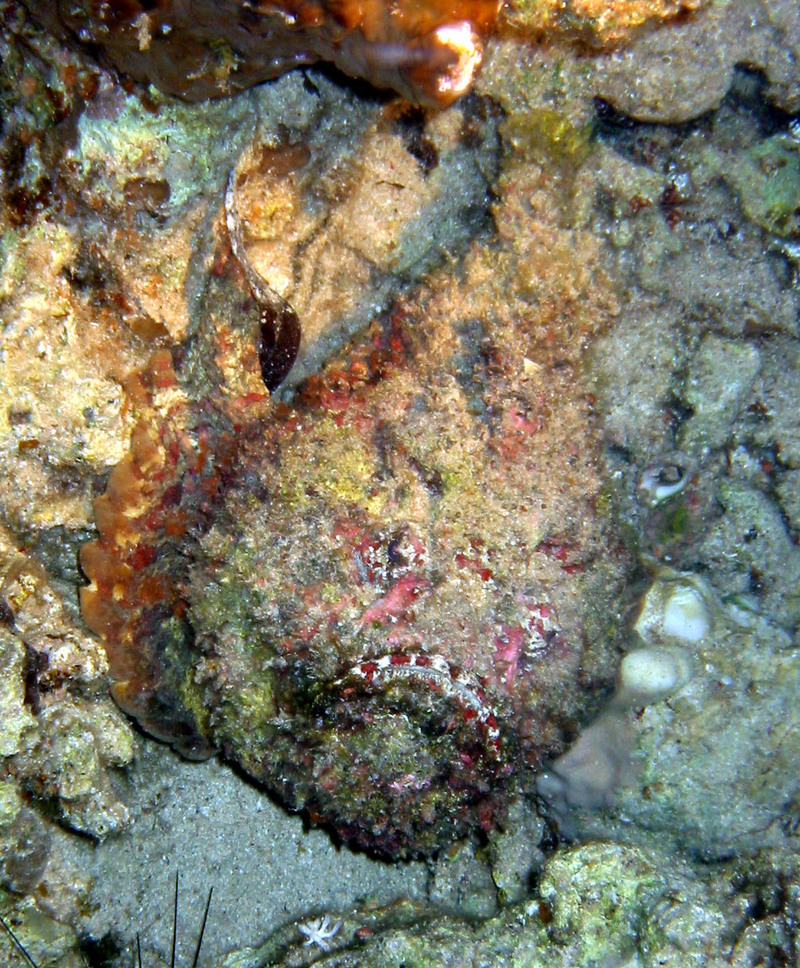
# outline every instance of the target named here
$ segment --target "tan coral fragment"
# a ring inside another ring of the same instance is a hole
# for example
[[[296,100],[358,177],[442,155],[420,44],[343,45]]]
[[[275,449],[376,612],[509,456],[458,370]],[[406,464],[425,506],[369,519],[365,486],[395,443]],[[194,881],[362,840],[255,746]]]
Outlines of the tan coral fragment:
[[[93,837],[102,838],[128,824],[128,810],[112,790],[106,768],[128,764],[134,755],[134,742],[130,728],[106,694],[107,659],[100,643],[83,631],[44,569],[28,556],[16,551],[9,536],[0,535],[0,555],[3,577],[0,593],[9,613],[3,653],[7,658],[1,700],[3,715],[2,748],[6,769],[18,787],[55,800],[65,823]]]

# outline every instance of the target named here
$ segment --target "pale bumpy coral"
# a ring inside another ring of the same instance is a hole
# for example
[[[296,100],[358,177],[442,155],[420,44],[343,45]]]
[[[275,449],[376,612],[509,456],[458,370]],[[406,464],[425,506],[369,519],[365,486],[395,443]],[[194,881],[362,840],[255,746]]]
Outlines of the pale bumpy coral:
[[[31,556],[20,551],[6,531],[0,533],[0,820],[0,911],[40,965],[64,956],[58,965],[78,965],[68,953],[75,943],[75,934],[65,925],[76,918],[87,889],[86,878],[63,857],[64,826],[96,841],[127,828],[130,813],[113,788],[109,773],[132,762],[133,740],[131,729],[107,696],[107,657],[85,630],[64,592]]]
[[[2,751],[8,778],[22,789],[52,800],[64,823],[99,839],[126,826],[128,813],[109,785],[107,767],[128,764],[133,754],[132,732],[105,695],[105,676],[108,668],[105,653],[68,612],[59,594],[40,565],[5,545],[0,602],[4,614],[3,651],[5,666],[2,696]]]

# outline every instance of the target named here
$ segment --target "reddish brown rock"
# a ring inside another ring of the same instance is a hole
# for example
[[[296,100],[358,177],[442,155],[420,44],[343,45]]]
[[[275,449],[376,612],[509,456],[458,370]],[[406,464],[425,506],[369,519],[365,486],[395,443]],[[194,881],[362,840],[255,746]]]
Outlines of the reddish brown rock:
[[[412,101],[442,107],[466,92],[482,59],[482,40],[494,24],[498,0],[405,0],[397,5],[374,0],[359,4],[324,0],[285,0],[275,3],[234,0],[161,0],[157,4],[131,0],[60,2],[27,0],[27,5],[52,31],[94,52],[99,51],[116,69],[188,100],[225,96],[300,66],[329,60],[350,77],[363,78],[380,88],[391,88]]]

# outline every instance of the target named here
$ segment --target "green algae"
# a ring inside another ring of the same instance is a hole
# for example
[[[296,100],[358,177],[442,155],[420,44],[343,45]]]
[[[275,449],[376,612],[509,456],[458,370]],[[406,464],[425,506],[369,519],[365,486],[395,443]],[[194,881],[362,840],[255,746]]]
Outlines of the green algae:
[[[760,141],[738,156],[727,167],[725,177],[739,198],[743,209],[748,218],[765,230],[784,238],[795,237],[800,228],[800,144],[791,141],[784,135],[780,134]]]
[[[110,203],[118,203],[123,196],[125,183],[132,179],[166,180],[170,188],[169,199],[163,204],[166,214],[174,215],[199,196],[219,191],[221,158],[227,157],[230,168],[250,133],[251,126],[245,122],[249,105],[246,97],[203,105],[191,105],[151,92],[150,99],[157,107],[137,95],[124,95],[117,91],[113,109],[102,113],[84,112],[78,123],[78,141],[73,156],[87,178],[105,173],[109,183],[101,190],[111,192]]]
[[[592,148],[592,135],[593,129],[591,124],[576,124],[569,112],[540,107],[516,112],[504,123],[502,131],[509,144],[516,150],[528,157],[536,158],[544,156],[551,162],[576,168],[587,158]]]
[[[360,438],[345,425],[339,425],[332,415],[318,424],[317,441],[313,454],[308,454],[303,445],[289,452],[289,459],[299,461],[301,465],[297,473],[284,475],[281,482],[280,497],[290,511],[302,511],[314,502],[316,491],[328,494],[332,500],[353,507],[361,508],[374,517],[380,517],[384,509],[384,495],[374,487],[377,471],[375,456]],[[314,485],[310,490],[305,474],[305,461],[312,459],[315,468]]]
[[[643,944],[651,946],[655,938],[643,939],[651,913],[664,888],[662,877],[650,858],[644,853],[633,849],[621,849],[618,845],[601,843],[558,854],[550,862],[540,885],[541,897],[552,909],[551,936],[558,943],[571,945],[579,965],[597,964],[611,953],[632,953]]]

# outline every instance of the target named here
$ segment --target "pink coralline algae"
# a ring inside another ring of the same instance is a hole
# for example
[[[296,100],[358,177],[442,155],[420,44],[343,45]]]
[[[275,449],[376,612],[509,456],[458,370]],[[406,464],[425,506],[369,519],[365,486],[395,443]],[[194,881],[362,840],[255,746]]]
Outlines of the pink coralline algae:
[[[482,40],[491,28],[497,15],[498,0],[405,0],[392,4],[379,0],[354,3],[343,0],[251,0],[161,0],[156,4],[131,0],[26,0],[26,5],[51,30],[92,52],[98,52],[120,71],[191,101],[227,95],[301,66],[329,60],[351,77],[362,78],[380,88],[392,88],[413,102],[440,107],[449,104],[469,88],[482,58]]]
[[[525,361],[548,353],[525,303],[509,300],[508,311],[486,313],[480,288],[450,279],[380,318],[337,359],[307,382],[290,405],[273,403],[258,385],[257,313],[248,314],[231,266],[210,277],[204,303],[211,326],[176,351],[160,351],[128,387],[140,417],[129,456],[115,469],[95,509],[99,538],[83,548],[82,564],[92,584],[83,591],[83,616],[106,644],[117,702],[151,732],[191,757],[220,751],[284,800],[352,843],[391,857],[429,854],[452,839],[500,822],[511,791],[531,788],[541,762],[563,751],[612,686],[618,664],[612,603],[625,575],[625,558],[598,508],[601,484],[588,402],[569,381],[571,366],[528,368]],[[242,334],[237,337],[223,321],[235,318]]]

